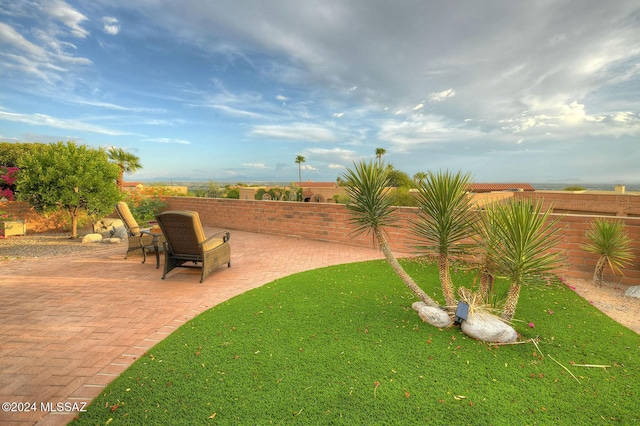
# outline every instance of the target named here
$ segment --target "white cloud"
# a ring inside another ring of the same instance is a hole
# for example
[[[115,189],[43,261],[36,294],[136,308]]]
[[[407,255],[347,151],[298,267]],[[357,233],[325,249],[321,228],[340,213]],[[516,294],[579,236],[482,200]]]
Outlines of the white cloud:
[[[450,98],[454,97],[456,93],[454,89],[451,88],[440,92],[435,92],[429,93],[428,97],[431,102],[441,102],[449,98]]]
[[[132,133],[115,130],[93,125],[79,120],[75,120],[63,119],[44,114],[35,113],[33,114],[23,114],[0,111],[0,120],[5,120],[9,121],[25,123],[30,125],[47,126],[75,131],[84,131],[94,133],[115,136],[130,135]]]
[[[112,35],[116,35],[120,32],[120,27],[118,19],[114,17],[110,17],[106,16],[102,18],[103,26],[103,31],[107,34]]]
[[[81,24],[88,19],[86,16],[79,12],[62,0],[51,0],[43,2],[42,7],[43,11],[50,16],[59,21],[69,28],[73,36],[79,38],[85,38],[89,35],[88,31],[82,28]]]
[[[243,166],[252,168],[263,169],[267,168],[267,167],[264,163],[260,162],[262,163],[243,163]]]
[[[150,142],[164,144],[174,144],[187,145],[191,145],[191,142],[185,140],[168,138],[148,138],[143,140],[146,142]]]
[[[262,125],[254,126],[250,133],[253,136],[271,139],[310,142],[336,142],[336,136],[333,131],[323,126],[313,123],[290,123],[292,124],[270,125]]]

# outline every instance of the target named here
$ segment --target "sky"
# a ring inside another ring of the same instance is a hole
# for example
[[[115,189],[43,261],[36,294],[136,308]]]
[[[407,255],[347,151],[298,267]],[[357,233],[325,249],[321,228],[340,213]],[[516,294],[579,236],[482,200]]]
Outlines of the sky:
[[[125,178],[132,181],[211,180],[222,182],[298,181],[297,155],[306,158],[300,169],[303,181],[333,181],[356,162],[374,160],[377,147],[386,150],[383,160],[412,176],[418,172],[446,170],[469,172],[476,182],[589,182],[640,183],[640,3],[636,0],[437,1],[423,0],[214,0],[91,0],[0,0],[0,142],[42,142],[73,141],[95,147],[120,147],[138,156],[143,168]]]

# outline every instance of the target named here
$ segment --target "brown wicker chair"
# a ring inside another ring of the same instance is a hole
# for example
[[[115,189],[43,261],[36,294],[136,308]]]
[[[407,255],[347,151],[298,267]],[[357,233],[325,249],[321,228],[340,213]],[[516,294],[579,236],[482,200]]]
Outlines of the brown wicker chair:
[[[177,267],[202,268],[200,283],[214,270],[223,265],[231,266],[230,257],[229,233],[225,231],[216,234],[206,239],[197,211],[167,211],[157,215],[156,218],[165,237],[164,245],[165,261],[162,279],[166,278],[167,273]],[[195,265],[184,265],[191,262]]]
[[[149,227],[143,229],[134,218],[128,206],[125,202],[118,202],[115,206],[115,210],[122,221],[127,231],[128,239],[128,249],[125,258],[125,260],[131,251],[141,250],[141,254],[145,255],[143,260],[143,264],[146,259],[146,250],[150,250],[154,249],[153,235],[143,233],[141,232],[149,229]],[[163,243],[164,237],[160,235],[157,244]]]

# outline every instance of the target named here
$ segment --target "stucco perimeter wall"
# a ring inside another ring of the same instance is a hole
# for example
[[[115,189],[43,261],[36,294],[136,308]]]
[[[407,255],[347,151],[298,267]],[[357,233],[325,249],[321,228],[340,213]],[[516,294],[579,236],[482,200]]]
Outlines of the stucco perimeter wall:
[[[354,225],[350,223],[351,216],[344,205],[336,204],[245,200],[184,197],[169,197],[167,210],[194,210],[199,213],[202,223],[206,226],[276,235],[290,236],[355,245],[373,246],[372,235],[353,236]],[[559,220],[558,226],[562,228],[562,242],[557,248],[567,259],[565,266],[557,271],[559,275],[578,278],[591,279],[598,256],[586,252],[580,248],[586,241],[584,233],[595,216],[569,215],[553,215]],[[416,243],[411,232],[410,221],[416,218],[417,208],[398,208],[398,227],[387,229],[388,238],[393,251],[398,257],[417,254],[415,247]],[[633,264],[624,270],[625,277],[605,276],[607,281],[632,285],[640,285],[640,218],[623,217],[618,219],[625,223],[627,233],[632,240],[635,257]]]

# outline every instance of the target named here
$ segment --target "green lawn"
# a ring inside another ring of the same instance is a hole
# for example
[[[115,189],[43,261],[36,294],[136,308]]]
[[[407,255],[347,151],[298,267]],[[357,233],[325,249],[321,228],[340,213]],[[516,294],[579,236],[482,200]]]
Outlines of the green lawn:
[[[442,330],[423,323],[409,306],[415,300],[385,262],[376,261],[325,268],[289,276],[229,300],[194,318],[142,357],[109,386],[74,424],[229,424],[356,424],[482,424],[503,425],[526,424],[633,424],[640,423],[640,336],[611,320],[562,284],[523,288],[514,325],[524,340],[539,337],[538,347],[531,343],[503,346],[488,345],[465,336],[458,327]],[[441,302],[436,266],[405,260],[405,268],[427,292]],[[453,282],[471,286],[471,274],[456,273]],[[580,365],[608,365],[607,369]],[[214,277],[204,284],[216,286]]]

